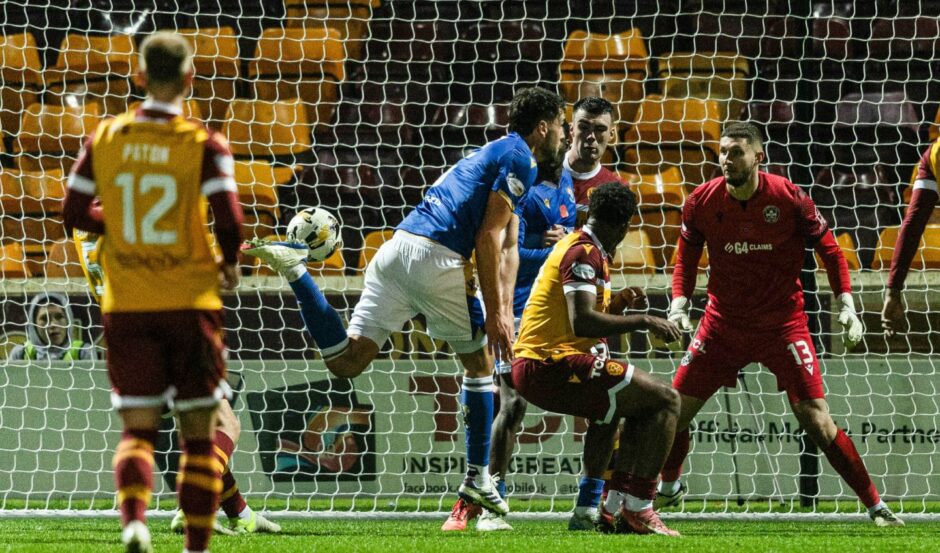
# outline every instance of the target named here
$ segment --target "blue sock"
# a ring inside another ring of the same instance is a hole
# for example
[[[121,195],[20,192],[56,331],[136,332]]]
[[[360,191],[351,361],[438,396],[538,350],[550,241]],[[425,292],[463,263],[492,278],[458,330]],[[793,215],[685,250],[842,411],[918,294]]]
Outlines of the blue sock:
[[[604,480],[586,477],[582,477],[579,483],[579,492],[576,505],[579,507],[591,507],[595,508],[599,506],[604,486]]]
[[[346,347],[348,340],[346,330],[338,313],[328,302],[310,275],[306,272],[300,277],[290,283],[301,309],[301,314],[308,332],[315,341],[323,356],[328,357],[341,351]]]
[[[488,476],[488,470],[491,436],[491,431],[494,409],[493,380],[491,376],[479,378],[464,378],[461,393],[461,401],[464,410],[465,432],[468,469],[468,476],[476,477],[479,473]]]
[[[503,478],[499,478],[496,482],[496,489],[500,497],[505,499],[507,492],[507,487],[506,482]]]

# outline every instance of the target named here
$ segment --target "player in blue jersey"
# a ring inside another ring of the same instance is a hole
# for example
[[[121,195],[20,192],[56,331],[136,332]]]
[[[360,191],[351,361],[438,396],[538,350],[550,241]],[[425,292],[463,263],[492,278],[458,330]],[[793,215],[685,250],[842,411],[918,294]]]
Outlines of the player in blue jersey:
[[[540,87],[518,91],[511,103],[507,136],[494,140],[453,166],[426,191],[424,199],[397,228],[392,238],[382,245],[367,268],[361,297],[355,308],[347,332],[337,312],[328,303],[306,270],[306,248],[305,244],[251,242],[245,253],[261,258],[288,279],[298,299],[307,330],[315,340],[331,373],[348,379],[359,375],[375,358],[388,337],[418,313],[425,315],[429,336],[447,341],[465,367],[461,397],[466,426],[467,474],[458,491],[461,498],[500,514],[508,514],[508,505],[495,490],[488,470],[493,406],[492,374],[495,360],[509,360],[514,336],[512,306],[513,288],[518,267],[518,223],[514,211],[536,181],[538,165],[561,168],[564,155],[564,102],[559,96]],[[470,257],[474,252],[482,302],[478,298]]]
[[[516,208],[516,214],[519,220],[518,245],[520,263],[515,281],[513,300],[514,325],[516,330],[534,281],[554,244],[575,227],[577,212],[571,175],[565,168],[558,177],[558,168],[539,166],[539,177],[544,180],[535,186]],[[496,364],[496,382],[499,387],[500,409],[494,420],[491,456],[491,470],[498,493],[505,498],[506,492],[505,477],[515,441],[515,436],[519,432],[527,406],[525,400],[517,394],[507,377],[511,370],[510,362],[503,360]],[[469,520],[477,514],[476,509],[461,500],[453,507],[451,515],[441,528],[445,531],[464,530]],[[495,512],[486,510],[475,527],[479,531],[512,530],[511,526]]]

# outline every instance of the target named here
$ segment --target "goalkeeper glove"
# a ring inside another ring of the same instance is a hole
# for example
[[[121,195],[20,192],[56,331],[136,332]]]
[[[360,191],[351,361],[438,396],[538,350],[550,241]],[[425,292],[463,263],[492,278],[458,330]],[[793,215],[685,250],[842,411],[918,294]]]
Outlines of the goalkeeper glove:
[[[843,327],[843,343],[847,349],[852,349],[862,340],[864,332],[864,327],[856,312],[854,301],[850,293],[843,293],[838,297],[840,308],[838,317],[838,321]]]
[[[690,333],[694,330],[691,323],[690,314],[691,304],[688,298],[679,296],[673,299],[671,303],[667,318],[671,322],[677,326],[681,331]]]

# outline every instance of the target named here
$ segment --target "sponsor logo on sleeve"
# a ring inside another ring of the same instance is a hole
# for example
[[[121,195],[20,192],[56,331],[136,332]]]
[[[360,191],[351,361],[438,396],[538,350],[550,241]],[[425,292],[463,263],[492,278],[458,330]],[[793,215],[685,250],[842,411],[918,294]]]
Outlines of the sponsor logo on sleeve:
[[[523,182],[513,173],[509,173],[507,177],[507,185],[511,193],[515,196],[522,196],[525,192],[525,186]]]
[[[594,268],[590,265],[581,263],[573,264],[572,273],[579,278],[583,280],[590,281],[594,281],[596,274]]]

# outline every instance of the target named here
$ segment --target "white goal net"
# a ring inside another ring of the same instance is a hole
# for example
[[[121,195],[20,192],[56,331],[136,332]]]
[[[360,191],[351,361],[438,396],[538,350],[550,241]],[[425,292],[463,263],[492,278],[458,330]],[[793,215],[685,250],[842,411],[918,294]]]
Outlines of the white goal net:
[[[0,4],[0,295],[0,514],[17,510],[110,509],[115,504],[110,459],[121,429],[110,407],[100,315],[60,216],[65,178],[84,138],[101,119],[126,111],[143,98],[133,83],[139,41],[156,29],[176,29],[194,42],[196,79],[185,113],[227,135],[237,160],[236,175],[249,238],[279,235],[298,208],[324,206],[341,220],[344,249],[310,271],[347,320],[360,292],[365,264],[436,178],[468,152],[505,133],[510,98],[521,87],[540,85],[560,92],[570,105],[584,96],[602,96],[613,104],[618,136],[602,162],[629,182],[640,198],[640,215],[614,260],[614,287],[645,286],[655,314],[666,313],[682,201],[693,188],[716,174],[718,137],[725,122],[747,118],[764,131],[769,172],[784,175],[809,192],[833,226],[852,270],[853,288],[867,329],[864,342],[848,353],[841,346],[825,272],[807,255],[807,306],[834,420],[851,435],[883,496],[907,513],[940,512],[940,378],[937,371],[940,225],[930,225],[908,281],[909,332],[888,341],[879,330],[882,297],[914,167],[936,131],[940,3],[930,0],[850,3],[716,0],[586,2],[441,0],[9,0]],[[458,363],[449,348],[428,338],[421,318],[394,334],[371,369],[355,380],[333,379],[312,350],[289,286],[268,269],[245,261],[241,289],[225,297],[227,338],[241,434],[231,467],[249,504],[261,509],[309,512],[449,510],[464,470]],[[857,499],[804,436],[767,369],[750,366],[734,388],[721,390],[693,421],[692,450],[684,470],[690,490],[681,512],[861,512]],[[577,490],[585,422],[529,408],[507,478],[514,511],[569,511]],[[612,338],[612,351],[667,381],[684,351],[636,333]],[[49,336],[30,304],[47,293],[68,305],[71,359],[51,362],[41,352]],[[160,436],[157,470],[172,477],[175,467],[171,421]],[[153,508],[168,509],[176,499],[169,484],[159,482]],[[703,307],[707,259],[700,273],[695,307]],[[14,349],[31,351],[32,361],[10,360]]]

